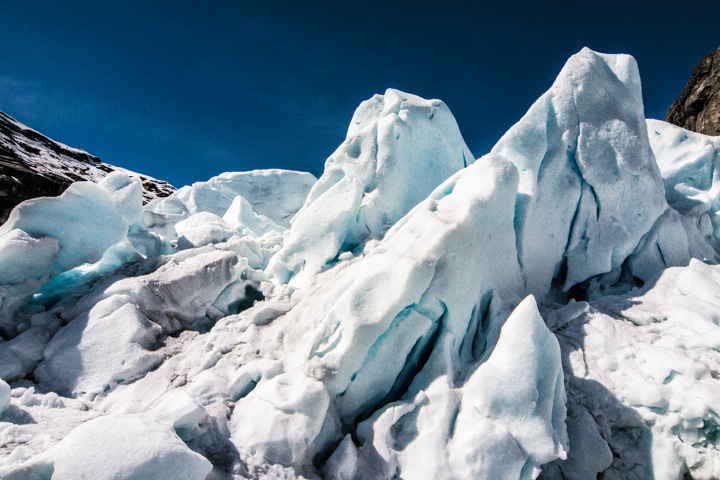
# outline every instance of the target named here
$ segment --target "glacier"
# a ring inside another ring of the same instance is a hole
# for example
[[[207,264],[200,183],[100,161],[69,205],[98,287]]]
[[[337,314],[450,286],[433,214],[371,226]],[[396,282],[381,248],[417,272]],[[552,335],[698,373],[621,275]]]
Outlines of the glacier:
[[[360,104],[353,117],[345,140],[327,160],[322,177],[282,170],[231,172],[185,187],[143,206],[141,181],[119,171],[97,183],[75,182],[60,197],[31,199],[17,206],[0,229],[0,477],[11,479],[239,479],[243,478],[308,479],[720,479],[720,172],[720,140],[644,117],[639,72],[633,57],[583,50],[569,59],[551,87],[492,148],[478,159],[470,152],[447,105],[391,89]]]

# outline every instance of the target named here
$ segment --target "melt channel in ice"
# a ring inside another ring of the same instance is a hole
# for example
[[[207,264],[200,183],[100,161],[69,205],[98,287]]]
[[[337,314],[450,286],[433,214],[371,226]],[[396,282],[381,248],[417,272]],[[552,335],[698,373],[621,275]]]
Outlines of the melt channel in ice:
[[[363,103],[355,113],[345,141],[328,160],[322,177],[278,170],[227,173],[182,189],[143,208],[139,182],[122,174],[109,175],[100,185],[79,182],[58,198],[32,200],[18,206],[0,232],[0,474],[4,478],[301,478],[364,479],[411,478],[562,479],[603,478],[708,479],[720,477],[718,441],[720,277],[717,262],[717,142],[644,117],[637,66],[630,56],[601,54],[585,49],[570,59],[552,86],[486,156],[474,160],[448,107],[392,89]]]

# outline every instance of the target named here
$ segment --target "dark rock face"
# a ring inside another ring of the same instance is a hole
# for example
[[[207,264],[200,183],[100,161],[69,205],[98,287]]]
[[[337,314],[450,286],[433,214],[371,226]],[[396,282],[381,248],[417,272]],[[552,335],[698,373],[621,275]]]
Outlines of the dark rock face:
[[[694,69],[686,86],[681,95],[670,107],[665,117],[665,121],[702,134],[715,136],[720,135],[720,47],[715,51],[705,56]]]
[[[0,224],[4,222],[14,206],[27,199],[43,196],[58,196],[71,184],[76,181],[99,181],[111,172],[118,170],[140,178],[144,189],[143,196],[146,203],[158,197],[165,197],[175,191],[175,187],[166,182],[132,172],[104,163],[100,159],[81,150],[69,147],[54,141],[18,122],[0,111]]]

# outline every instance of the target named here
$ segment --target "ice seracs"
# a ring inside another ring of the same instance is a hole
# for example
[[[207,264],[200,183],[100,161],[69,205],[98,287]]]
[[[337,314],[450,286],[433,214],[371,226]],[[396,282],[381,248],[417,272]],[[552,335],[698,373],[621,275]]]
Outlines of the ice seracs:
[[[292,283],[302,285],[302,276],[311,277],[342,252],[353,250],[369,238],[379,236],[433,191],[435,187],[454,173],[472,163],[474,158],[463,140],[454,118],[445,104],[438,100],[427,100],[389,88],[384,95],[377,95],[361,104],[353,116],[345,141],[326,161],[324,173],[309,193],[304,206],[297,214],[284,246],[271,263],[270,272],[284,283],[299,275]]]
[[[664,182],[667,201],[676,211],[694,219],[703,235],[707,238],[713,239],[713,245],[717,247],[720,223],[718,216],[718,208],[720,200],[720,183],[718,179],[718,165],[720,161],[720,139],[692,132],[659,120],[647,120],[650,141]]]
[[[566,290],[591,277],[617,270],[665,209],[663,185],[648,139],[642,102],[640,80],[635,59],[626,55],[605,55],[584,49],[568,61],[550,89],[533,105],[525,116],[502,137],[492,150],[510,159],[520,170],[520,183],[515,221],[517,229],[519,258],[529,291],[541,297],[547,295],[554,280],[562,279],[561,289]]]
[[[113,173],[98,185],[76,184],[61,198],[35,200],[17,207],[0,233],[0,478],[178,478],[479,479],[690,478],[708,480],[720,477],[717,404],[720,399],[720,273],[718,259],[717,141],[644,118],[637,67],[631,56],[599,54],[585,49],[570,59],[553,85],[487,155],[473,159],[446,105],[391,89],[363,103],[355,113],[345,141],[328,160],[322,177],[278,170],[229,173],[187,187],[140,210],[142,193],[134,179]]]
[[[273,169],[275,170],[256,170],[248,172],[226,172],[205,182],[198,182],[190,186],[183,187],[168,197],[150,203],[145,210],[146,224],[154,231],[162,234],[167,240],[172,241],[176,238],[174,225],[192,215],[202,212],[211,213],[221,217],[226,214],[235,200],[240,197],[248,201],[255,213],[268,218],[276,224],[286,228],[290,227],[290,220],[302,206],[309,191],[316,181],[315,177],[309,173]]]
[[[396,429],[423,430],[422,425],[437,424],[437,429],[415,438],[408,433],[401,455],[372,453],[381,446],[373,435],[360,434],[359,457],[383,478],[398,470],[413,478],[434,478],[448,467],[442,454],[426,459],[428,446],[445,451],[456,403],[413,403],[430,388],[443,398],[458,398],[483,357],[490,357],[507,314],[521,300],[523,286],[514,246],[513,214],[518,175],[513,164],[493,153],[451,177],[387,232],[381,242],[368,244],[358,258],[337,272],[284,316],[274,321],[267,334],[286,338],[284,349],[274,352],[281,362],[281,373],[257,385],[246,397],[239,400],[232,420],[235,444],[274,463],[311,465],[314,456],[327,454],[358,421],[364,431]],[[551,426],[549,440],[564,437],[563,382],[541,392],[537,400],[557,407],[537,414]],[[555,382],[560,371],[559,349],[545,351],[555,368]],[[465,470],[485,468],[478,453]],[[551,461],[560,456],[561,448],[548,447]],[[416,412],[395,426],[403,414],[384,412]],[[485,382],[484,388],[493,389],[497,378]],[[484,441],[468,448],[483,449]]]

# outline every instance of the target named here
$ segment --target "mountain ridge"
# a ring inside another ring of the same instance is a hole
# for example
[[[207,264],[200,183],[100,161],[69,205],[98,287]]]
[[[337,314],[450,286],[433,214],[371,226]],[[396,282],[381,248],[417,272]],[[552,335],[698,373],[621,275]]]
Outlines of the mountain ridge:
[[[692,131],[711,136],[720,136],[720,47],[714,51],[708,54],[694,68],[686,85],[681,95],[669,108],[665,117],[665,121]]]
[[[11,210],[22,201],[42,196],[59,196],[73,183],[79,181],[92,181],[96,183],[114,171],[120,171],[140,179],[143,187],[143,202],[147,203],[159,197],[166,197],[177,189],[167,182],[105,163],[97,157],[83,150],[70,147],[54,140],[19,122],[6,113],[0,111],[0,224],[6,220]]]

